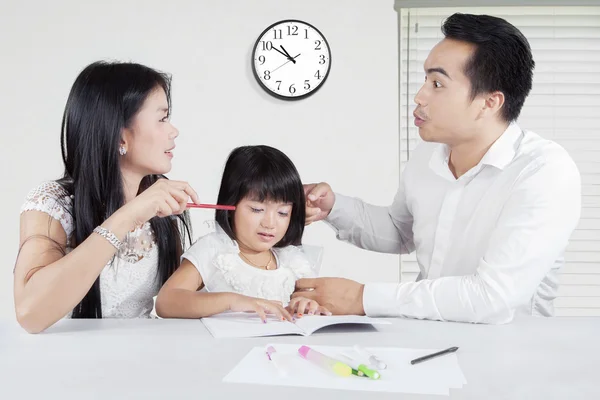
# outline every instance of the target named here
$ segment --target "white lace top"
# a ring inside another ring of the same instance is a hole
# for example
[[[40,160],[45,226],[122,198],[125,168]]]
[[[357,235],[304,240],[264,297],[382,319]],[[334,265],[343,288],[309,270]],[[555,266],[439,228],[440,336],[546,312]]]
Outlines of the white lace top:
[[[159,282],[157,278],[158,256],[158,248],[154,245],[148,255],[135,262],[131,262],[119,257],[114,257],[114,261],[107,263],[100,275],[101,308],[103,318],[126,318],[149,317],[154,305],[153,297],[157,295],[159,288]],[[44,212],[60,222],[67,236],[67,243],[70,243],[74,228],[72,214],[72,199],[64,189],[56,182],[45,182],[30,192],[21,208],[21,212],[33,210]],[[150,229],[148,224],[138,230],[146,230]],[[67,252],[73,249],[67,247]],[[70,312],[67,317],[71,316]]]
[[[291,294],[294,292],[296,279],[317,276],[317,267],[310,262],[308,257],[301,247],[293,246],[272,249],[277,261],[278,268],[274,270],[265,270],[254,267],[246,263],[240,258],[238,245],[223,232],[219,231],[205,235],[193,244],[182,256],[193,264],[201,275],[206,291],[211,292],[233,292],[253,297],[281,301],[285,306],[289,302]]]

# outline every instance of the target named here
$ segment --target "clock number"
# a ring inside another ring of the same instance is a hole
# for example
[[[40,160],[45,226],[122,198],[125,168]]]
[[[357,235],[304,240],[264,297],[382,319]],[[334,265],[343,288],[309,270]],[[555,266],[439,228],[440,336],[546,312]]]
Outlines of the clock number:
[[[294,86],[294,84],[292,84],[291,86],[290,84],[289,91],[292,95],[293,94],[297,91],[296,90]]]
[[[272,42],[270,41],[261,41],[260,43],[262,44],[262,48],[263,52],[265,50],[269,51],[272,50]]]
[[[305,39],[308,39],[308,29],[304,29],[305,31]]]
[[[321,50],[321,41],[319,40],[315,40],[315,46],[316,44],[315,50]]]
[[[265,59],[266,60],[264,55],[262,55],[258,57],[258,61],[260,62],[260,65],[263,65],[265,63]]]
[[[305,80],[304,83],[304,88],[305,90],[309,90],[310,88],[309,80]]]
[[[282,81],[278,81],[280,80],[276,81],[277,85],[278,83],[277,90],[280,90],[280,88]]]
[[[298,34],[298,26],[294,25],[292,26],[287,26],[288,30],[288,36],[297,36]]]
[[[321,79],[320,70],[317,70],[317,71],[314,76],[315,77],[318,79]]]
[[[274,39],[282,39],[282,30],[280,29],[273,29],[274,37]],[[288,30],[289,32],[289,28],[288,26]]]
[[[320,55],[319,59],[320,58],[319,64],[325,64],[326,60],[325,62],[325,55]]]
[[[271,76],[270,78],[270,72],[269,70],[265,70],[264,73],[264,79],[266,80],[270,80]]]

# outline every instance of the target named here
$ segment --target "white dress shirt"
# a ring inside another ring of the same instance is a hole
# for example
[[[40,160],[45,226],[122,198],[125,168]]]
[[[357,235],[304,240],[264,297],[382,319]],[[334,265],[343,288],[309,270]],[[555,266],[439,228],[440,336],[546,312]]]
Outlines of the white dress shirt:
[[[338,238],[362,248],[385,253],[409,253],[415,250],[420,272],[416,282],[396,283],[367,283],[364,290],[363,305],[368,316],[399,316],[427,319],[499,324],[510,322],[517,311],[533,315],[551,316],[558,287],[558,270],[564,263],[563,255],[570,236],[578,223],[581,209],[581,181],[579,171],[569,155],[562,147],[531,132],[522,130],[513,122],[490,148],[478,164],[456,180],[448,166],[449,150],[447,145],[423,142],[414,151],[403,173],[401,185],[390,207],[373,206],[358,199],[336,194],[336,203],[326,221],[336,230]]]

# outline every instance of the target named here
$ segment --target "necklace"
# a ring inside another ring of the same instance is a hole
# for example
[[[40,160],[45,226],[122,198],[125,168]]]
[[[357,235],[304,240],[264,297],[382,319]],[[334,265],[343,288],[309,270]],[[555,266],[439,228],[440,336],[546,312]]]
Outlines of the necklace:
[[[269,260],[267,264],[263,266],[264,265],[259,265],[253,262],[244,254],[240,251],[239,253],[242,258],[243,258],[249,263],[255,267],[262,269],[268,270],[273,258],[273,255],[271,251],[269,251]]]

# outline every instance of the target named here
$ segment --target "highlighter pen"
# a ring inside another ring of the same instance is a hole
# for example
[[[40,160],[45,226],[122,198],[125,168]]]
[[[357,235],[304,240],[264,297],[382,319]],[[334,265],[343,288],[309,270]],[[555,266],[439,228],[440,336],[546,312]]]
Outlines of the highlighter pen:
[[[363,357],[367,359],[368,363],[369,363],[374,366],[378,369],[382,370],[387,368],[387,365],[381,360],[376,356],[367,351],[366,349],[358,345],[354,345],[354,350]]]
[[[278,354],[273,346],[269,346],[266,351],[266,354],[271,363],[273,364],[278,372],[279,376],[285,376],[287,375],[287,371],[283,369],[278,360],[279,360],[279,354]]]
[[[373,380],[378,380],[381,376],[377,370],[371,369],[365,365],[354,359],[348,355],[344,353],[340,355],[346,360],[344,360],[350,367],[359,372],[354,374],[360,376],[365,376]]]
[[[339,361],[329,357],[307,346],[301,346],[298,350],[301,357],[325,369],[332,371],[339,376],[346,377],[351,376],[353,372],[351,367]]]

